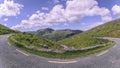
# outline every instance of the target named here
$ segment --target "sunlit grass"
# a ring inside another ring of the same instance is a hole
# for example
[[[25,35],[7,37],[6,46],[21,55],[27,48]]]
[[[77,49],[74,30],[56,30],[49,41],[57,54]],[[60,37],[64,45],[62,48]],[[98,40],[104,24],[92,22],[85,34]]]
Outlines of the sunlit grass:
[[[16,47],[17,47],[30,53],[40,56],[51,58],[55,58],[68,59],[73,58],[82,57],[92,54],[99,52],[100,52],[109,48],[113,46],[114,45],[116,44],[114,42],[110,42],[106,44],[106,46],[101,47],[89,50],[83,51],[78,51],[68,52],[60,53],[46,52],[38,51],[33,49],[29,49],[25,47],[20,44],[16,43],[11,40],[10,39],[9,37],[9,42]]]
[[[89,46],[94,46],[98,44],[103,44],[104,42],[105,41],[96,40],[95,37],[115,37],[119,38],[120,36],[120,20],[114,20],[116,21],[109,22],[105,24],[99,26],[92,29],[79,34],[66,39],[60,41],[58,42],[66,45],[70,47],[75,46],[77,48],[81,48]]]

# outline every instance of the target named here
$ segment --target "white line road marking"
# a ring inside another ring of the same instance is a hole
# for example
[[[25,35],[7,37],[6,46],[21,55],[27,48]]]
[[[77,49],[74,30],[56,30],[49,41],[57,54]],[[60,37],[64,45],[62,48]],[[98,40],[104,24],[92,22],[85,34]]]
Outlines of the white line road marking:
[[[95,56],[99,56],[103,55],[109,51],[107,49],[106,51],[99,53],[101,54],[99,54]]]
[[[30,56],[29,55],[17,49],[15,50],[21,53],[26,56]]]
[[[48,61],[49,63],[53,63],[64,64],[76,63],[78,61],[69,61],[65,62],[57,61]]]

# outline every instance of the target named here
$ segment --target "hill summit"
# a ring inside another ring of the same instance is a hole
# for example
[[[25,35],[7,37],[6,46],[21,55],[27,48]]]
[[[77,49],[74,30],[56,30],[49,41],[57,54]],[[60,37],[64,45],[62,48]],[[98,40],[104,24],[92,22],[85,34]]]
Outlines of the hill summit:
[[[28,32],[29,33],[35,34],[35,35],[44,37],[45,38],[50,40],[57,41],[67,38],[76,34],[83,32],[84,31],[78,30],[65,29],[61,30],[55,30],[51,28],[47,28],[43,29],[40,29],[36,31]]]

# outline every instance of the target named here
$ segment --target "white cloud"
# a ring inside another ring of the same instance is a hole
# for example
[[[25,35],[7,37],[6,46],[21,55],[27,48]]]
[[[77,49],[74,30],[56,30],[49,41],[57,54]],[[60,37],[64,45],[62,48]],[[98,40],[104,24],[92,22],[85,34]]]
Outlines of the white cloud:
[[[86,16],[101,16],[102,20],[104,21],[108,21],[110,19],[111,21],[110,11],[106,8],[100,8],[98,5],[97,1],[93,0],[80,0],[82,1],[76,0],[72,0],[74,1],[67,1],[66,13],[65,13],[68,19],[68,20],[73,21],[73,22],[82,18]]]
[[[5,26],[7,26],[7,24],[2,24]]]
[[[116,5],[115,4],[112,8],[113,15],[116,15],[120,17],[120,6]]]
[[[99,7],[97,1],[95,0],[67,0],[66,2],[66,6],[64,9],[63,5],[55,5],[52,10],[48,13],[40,12],[42,11],[36,11],[36,13],[31,16],[30,17],[28,20],[22,20],[21,24],[19,24],[15,26],[11,27],[14,29],[25,28],[27,28],[25,29],[30,28],[45,26],[48,26],[57,25],[61,23],[72,22],[78,22],[83,18],[87,16],[100,16],[104,23],[105,22],[112,20],[112,18],[110,12],[107,8],[102,7],[102,8]]]
[[[12,0],[4,0],[4,3],[1,3],[0,6],[0,17],[5,16],[15,16],[19,14],[20,14],[20,10],[23,6],[23,5],[16,3]]]
[[[4,21],[8,21],[8,18],[4,18]]]
[[[45,7],[40,8],[43,10],[49,10],[49,8]]]
[[[29,20],[23,20],[20,22],[22,23],[12,27],[12,29],[27,28],[25,29],[29,28],[38,27],[47,26],[56,25],[60,23],[62,23],[66,21],[64,14],[64,10],[62,5],[57,5],[49,12],[51,13],[45,13],[38,11],[36,11],[36,13],[31,15],[29,18]]]
[[[68,23],[64,23],[64,26],[69,26],[69,24]]]
[[[49,25],[49,23],[47,24],[44,20],[47,14],[39,12],[36,12],[36,14],[34,14],[31,16],[30,16],[29,20],[23,20],[20,22],[22,23],[12,27],[13,29],[17,29],[22,27],[23,28],[25,29],[35,27],[41,26],[45,26]],[[28,22],[29,22],[29,23],[28,24]]]
[[[46,17],[46,19],[45,20],[49,23],[53,24],[57,24],[61,23],[66,22],[66,18],[64,14],[65,12],[65,10],[64,10],[62,5],[58,5],[54,6],[54,7]]]

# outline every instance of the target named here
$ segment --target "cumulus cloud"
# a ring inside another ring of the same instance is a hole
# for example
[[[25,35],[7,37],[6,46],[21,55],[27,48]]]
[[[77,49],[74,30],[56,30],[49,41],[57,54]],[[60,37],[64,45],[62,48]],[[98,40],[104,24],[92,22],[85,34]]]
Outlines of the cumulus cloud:
[[[120,17],[120,6],[116,5],[115,4],[112,8],[113,15],[116,15]]]
[[[95,0],[80,0],[82,1],[76,0],[72,0],[74,1],[67,1],[66,13],[66,17],[67,15],[68,20],[73,21],[77,20],[86,16],[101,16],[102,20],[106,22],[107,21],[111,20],[111,18],[110,11],[106,8],[100,8],[98,5],[97,1]]]
[[[8,21],[8,18],[4,18],[4,21]]]
[[[108,9],[103,7],[101,9],[98,5],[98,2],[95,0],[67,0],[66,3],[66,7],[62,6],[64,5],[58,5],[60,4],[55,5],[52,10],[48,13],[46,13],[38,11],[31,16],[30,17],[28,20],[22,20],[21,24],[19,24],[15,26],[11,27],[14,29],[25,28],[30,28],[42,26],[48,26],[57,25],[61,23],[72,22],[78,22],[83,18],[87,16],[100,16],[104,23],[105,22],[112,20],[112,18],[109,10]]]
[[[15,16],[19,14],[20,14],[20,9],[24,6],[18,3],[16,3],[12,0],[4,0],[4,2],[0,4],[0,17],[5,16]]]
[[[2,24],[5,26],[7,26],[7,24]]]
[[[49,8],[45,7],[40,8],[43,10],[49,10]]]
[[[64,14],[64,10],[62,5],[56,5],[49,13],[39,12],[41,11],[36,11],[36,13],[31,15],[29,18],[29,20],[22,20],[20,24],[17,25],[12,27],[12,29],[27,28],[25,29],[30,28],[36,27],[49,26],[56,25],[60,23],[62,23],[66,21]]]

